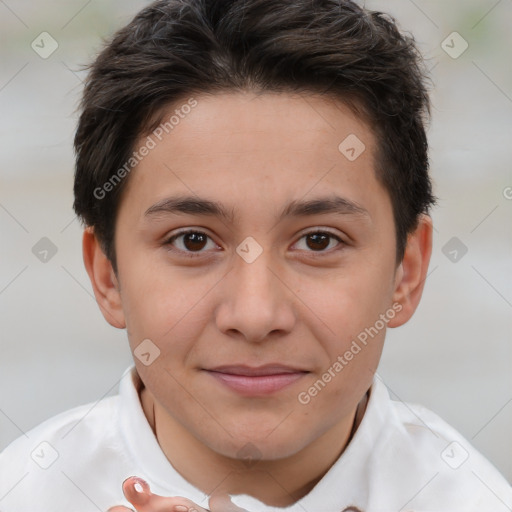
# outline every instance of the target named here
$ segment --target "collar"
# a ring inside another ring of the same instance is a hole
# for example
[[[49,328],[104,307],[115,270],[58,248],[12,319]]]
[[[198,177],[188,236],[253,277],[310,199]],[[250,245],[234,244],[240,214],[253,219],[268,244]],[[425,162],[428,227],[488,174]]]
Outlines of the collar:
[[[285,508],[271,507],[248,495],[237,495],[236,504],[249,510],[256,510],[260,512],[303,512],[303,510],[317,510],[320,502],[325,509],[332,509],[354,496],[361,500],[360,483],[368,481],[368,468],[375,442],[389,423],[389,416],[391,412],[391,402],[386,386],[378,377],[374,376],[365,411],[356,430],[342,454],[309,493],[293,504]],[[134,364],[126,369],[122,376],[119,388],[120,400],[120,429],[126,445],[126,449],[142,472],[139,476],[149,481],[154,492],[166,496],[185,496],[204,508],[208,508],[208,496],[185,480],[174,468],[161,449],[142,408],[139,395],[143,385]]]

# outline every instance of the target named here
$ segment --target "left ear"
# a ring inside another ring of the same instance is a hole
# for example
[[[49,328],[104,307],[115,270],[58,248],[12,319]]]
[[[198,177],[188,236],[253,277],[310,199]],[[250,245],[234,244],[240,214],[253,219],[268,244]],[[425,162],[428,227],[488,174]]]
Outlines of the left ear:
[[[413,232],[409,234],[403,259],[396,272],[395,289],[393,296],[393,304],[399,303],[402,307],[395,317],[388,322],[388,327],[397,327],[406,323],[413,315],[421,299],[426,278],[432,250],[432,234],[433,228],[432,219],[427,215],[421,215],[419,219],[417,228]]]

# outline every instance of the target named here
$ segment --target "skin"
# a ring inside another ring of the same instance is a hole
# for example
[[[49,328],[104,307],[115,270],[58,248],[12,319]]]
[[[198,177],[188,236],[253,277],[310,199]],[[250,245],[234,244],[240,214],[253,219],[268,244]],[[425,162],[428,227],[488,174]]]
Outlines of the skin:
[[[123,482],[123,491],[127,500],[133,505],[138,512],[209,512],[190,500],[180,497],[176,497],[168,498],[152,493],[148,483],[141,479],[136,477],[130,477]],[[217,495],[211,497],[209,501],[210,512],[248,512],[248,511],[234,505],[228,497],[224,495]],[[116,506],[108,509],[108,512],[125,512],[133,510],[123,506]],[[134,485],[139,484],[137,488]],[[179,506],[184,507],[180,509]]]
[[[395,229],[390,196],[377,179],[374,165],[375,139],[370,127],[343,103],[325,96],[238,92],[196,96],[197,105],[131,172],[116,219],[117,276],[99,245],[92,228],[85,229],[83,240],[84,261],[99,305],[107,321],[116,328],[126,328],[132,352],[146,338],[159,348],[161,354],[147,367],[134,355],[135,366],[145,386],[140,396],[143,409],[165,455],[181,475],[206,494],[249,494],[272,506],[289,506],[309,492],[338,458],[347,444],[358,404],[369,389],[381,355],[386,331],[384,327],[307,405],[298,402],[298,394],[308,390],[350,347],[353,340],[395,305],[402,307],[386,325],[394,328],[410,320],[420,300],[431,254],[432,224],[430,217],[421,215],[416,230],[409,235],[404,260],[397,266]],[[261,365],[272,361],[306,370],[298,381],[269,396],[242,396],[221,384],[203,369],[225,364]],[[189,213],[162,213],[146,216],[148,208],[175,194],[192,195],[222,203],[233,215],[232,219]],[[326,213],[280,218],[279,213],[292,201],[311,200],[335,194],[356,205],[365,212]],[[349,134],[354,134],[365,144],[365,152],[351,162],[337,148]],[[253,237],[264,251],[250,264],[235,249],[248,237]],[[200,244],[182,236],[169,243],[169,238],[185,227],[207,234]],[[250,467],[239,453],[251,445],[257,459]],[[305,235],[329,231],[333,236],[320,243]]]

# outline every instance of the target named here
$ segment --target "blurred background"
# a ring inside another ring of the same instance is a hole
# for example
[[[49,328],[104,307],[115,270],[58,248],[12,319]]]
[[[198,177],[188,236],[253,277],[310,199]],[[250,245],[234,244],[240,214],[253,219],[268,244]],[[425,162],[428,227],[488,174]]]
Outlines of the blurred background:
[[[512,2],[508,0],[385,0],[366,2],[366,7],[394,14],[402,29],[413,33],[433,75],[433,119],[429,130],[432,175],[439,204],[433,212],[435,231],[433,255],[423,299],[415,316],[405,327],[389,330],[379,373],[395,399],[425,405],[457,429],[512,482],[512,222],[512,34]],[[97,305],[81,258],[81,228],[72,210],[73,160],[72,141],[77,119],[76,110],[85,75],[82,66],[89,63],[109,36],[149,2],[137,0],[0,0],[0,433],[0,450],[32,427],[64,410],[117,393],[121,374],[132,362],[125,331],[116,330],[105,322]]]

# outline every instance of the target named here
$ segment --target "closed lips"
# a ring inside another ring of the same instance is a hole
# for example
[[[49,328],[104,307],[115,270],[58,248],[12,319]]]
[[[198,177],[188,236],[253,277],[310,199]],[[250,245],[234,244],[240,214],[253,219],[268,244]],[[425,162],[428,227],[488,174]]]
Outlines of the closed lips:
[[[235,375],[254,377],[262,376],[277,375],[295,373],[309,373],[305,370],[279,365],[268,365],[257,367],[251,367],[239,365],[231,365],[229,366],[222,366],[209,369],[206,371]]]

